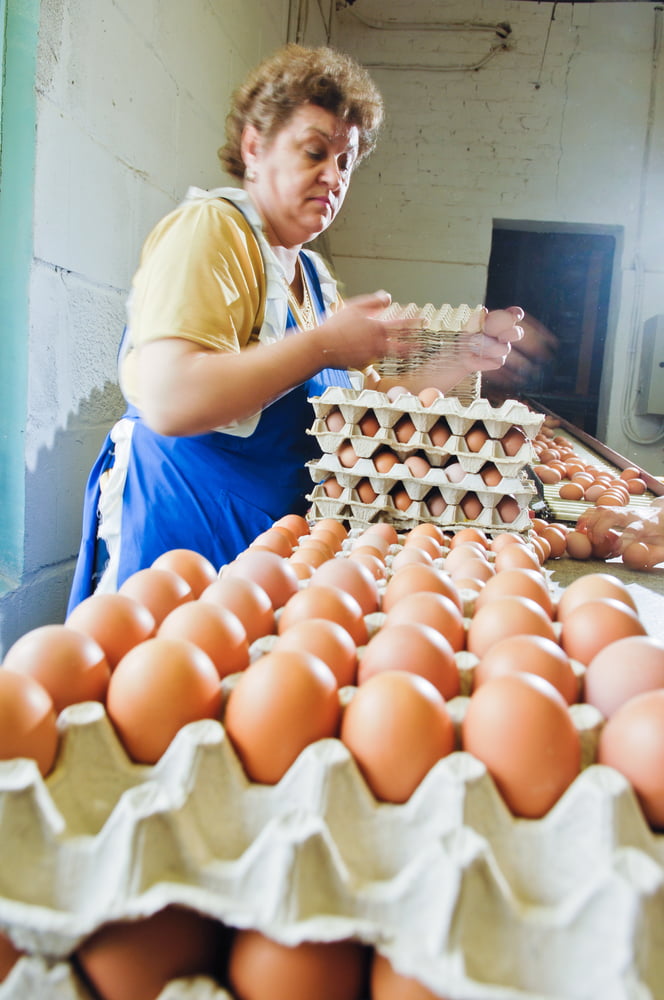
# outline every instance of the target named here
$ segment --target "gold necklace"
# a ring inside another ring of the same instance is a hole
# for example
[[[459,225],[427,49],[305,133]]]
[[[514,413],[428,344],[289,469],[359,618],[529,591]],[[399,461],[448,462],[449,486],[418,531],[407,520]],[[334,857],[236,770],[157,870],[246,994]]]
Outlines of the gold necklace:
[[[298,301],[290,285],[287,285],[287,292],[289,304],[297,325],[301,331],[311,329],[318,325],[318,320],[311,296],[307,281],[300,262],[298,261],[300,271],[303,293],[303,298],[302,303]]]

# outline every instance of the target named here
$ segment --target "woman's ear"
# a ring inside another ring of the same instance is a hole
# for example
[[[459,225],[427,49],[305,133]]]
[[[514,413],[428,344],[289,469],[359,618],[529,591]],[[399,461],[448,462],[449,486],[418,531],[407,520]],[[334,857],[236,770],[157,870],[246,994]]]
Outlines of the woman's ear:
[[[261,136],[255,126],[247,123],[242,132],[240,147],[241,155],[247,172],[254,174],[261,146]]]

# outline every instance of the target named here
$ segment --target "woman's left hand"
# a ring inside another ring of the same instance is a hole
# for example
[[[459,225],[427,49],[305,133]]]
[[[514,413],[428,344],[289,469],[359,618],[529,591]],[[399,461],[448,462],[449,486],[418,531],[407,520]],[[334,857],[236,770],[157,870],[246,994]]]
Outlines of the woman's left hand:
[[[491,371],[501,368],[505,363],[510,352],[512,343],[517,342],[523,337],[523,328],[519,325],[524,316],[524,312],[519,306],[513,306],[503,310],[485,311],[480,318],[479,329],[468,328],[471,335],[467,340],[463,354],[463,363],[469,372],[478,371]]]

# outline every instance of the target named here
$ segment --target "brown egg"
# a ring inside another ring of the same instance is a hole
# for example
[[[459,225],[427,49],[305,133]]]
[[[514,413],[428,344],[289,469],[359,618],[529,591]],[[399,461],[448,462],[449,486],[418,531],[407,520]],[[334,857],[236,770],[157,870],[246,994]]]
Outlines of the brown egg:
[[[557,643],[550,639],[537,635],[522,634],[506,637],[493,644],[482,657],[473,674],[473,687],[476,688],[493,677],[513,672],[526,672],[543,677],[556,687],[568,705],[579,701],[579,681],[573,669],[569,658]]]
[[[376,531],[371,529],[367,529],[362,532],[353,540],[352,547],[352,552],[364,548],[370,547],[375,550],[381,559],[384,559],[390,547],[390,542],[383,532]]]
[[[526,542],[522,535],[506,530],[501,532],[492,538],[489,543],[489,549],[496,555],[503,547],[517,543],[525,546]]]
[[[542,535],[549,543],[551,549],[550,554],[550,558],[559,558],[565,554],[566,550],[566,534],[552,524],[543,531]]]
[[[240,619],[247,633],[247,638],[250,645],[258,638],[267,635],[273,634],[276,628],[275,614],[270,598],[264,589],[253,580],[237,576],[225,576],[219,578],[204,591],[200,598],[201,602],[208,602],[229,609]]]
[[[66,625],[53,624],[38,627],[24,634],[9,649],[3,662],[4,669],[30,676],[44,687],[51,697],[57,715],[67,706],[82,701],[104,701],[111,673],[103,648],[93,638]]]
[[[278,527],[273,527],[256,536],[249,546],[252,549],[258,548],[274,552],[283,558],[287,558],[292,554],[294,547],[292,534],[287,534]],[[311,537],[306,534],[306,538]]]
[[[588,559],[592,554],[592,545],[589,538],[584,532],[573,530],[566,535],[566,550],[569,557],[573,559],[582,560]]]
[[[422,591],[433,591],[442,594],[450,599],[456,604],[460,611],[464,610],[458,593],[449,575],[440,571],[436,567],[414,563],[399,568],[389,580],[384,592],[382,602],[382,610],[387,613],[397,601],[407,594]]]
[[[361,606],[355,597],[335,585],[311,583],[291,597],[282,610],[277,623],[277,630],[280,635],[296,622],[312,618],[324,618],[335,621],[347,630],[358,647],[366,643],[368,636],[367,627]]]
[[[610,718],[620,706],[633,697],[649,690],[664,688],[664,641],[645,635],[624,637],[605,646],[592,658],[584,674],[584,700],[598,709],[605,718]]]
[[[431,467],[429,462],[419,454],[406,456],[404,463],[413,477],[419,479],[424,478],[430,471]]]
[[[523,447],[527,442],[527,438],[524,432],[520,428],[513,426],[500,439],[505,455],[509,457],[513,457],[518,454]]]
[[[382,580],[386,578],[387,572],[386,567],[384,562],[371,552],[357,550],[350,553],[348,557],[350,561],[357,562],[366,567],[372,574],[376,580]]]
[[[396,509],[404,512],[408,510],[413,502],[411,497],[403,486],[397,485],[391,490],[390,495],[393,503]]]
[[[306,519],[300,515],[289,513],[276,520],[273,525],[275,528],[281,526],[287,528],[297,539],[304,534],[308,534],[310,530],[309,525]]]
[[[461,578],[474,579],[483,582],[490,580],[495,574],[494,568],[483,558],[469,556],[457,565],[448,570],[454,582]]]
[[[228,973],[232,994],[240,1000],[361,1000],[366,975],[369,952],[365,946],[352,940],[324,942],[303,942],[290,947],[272,940],[255,930],[241,930],[236,933],[230,951]]]
[[[315,550],[323,555],[323,562],[333,558],[337,550],[338,539],[334,535],[331,540],[325,538],[324,529],[317,532],[312,531],[311,535],[303,536],[300,540],[296,552],[300,554],[305,551]]]
[[[272,651],[258,658],[241,674],[228,699],[223,722],[227,733],[250,781],[264,784],[277,784],[305,747],[318,740],[336,736],[339,728],[340,710],[337,681],[331,669],[318,657],[303,650],[281,650]]]
[[[156,637],[137,645],[125,655],[112,674],[107,696],[107,712],[128,755],[137,763],[156,764],[179,730],[189,722],[207,718],[218,718],[221,706],[221,687],[218,673],[210,657],[188,640]]]
[[[239,577],[248,578],[259,584],[268,595],[275,611],[284,605],[292,595],[298,591],[298,580],[289,562],[273,552],[248,549],[238,555],[234,561],[223,568],[222,577],[234,578]]]
[[[558,492],[561,499],[573,501],[581,501],[584,497],[584,492],[583,487],[578,483],[568,482],[561,485]]]
[[[194,599],[194,595],[190,585],[181,575],[167,568],[148,567],[137,571],[124,580],[117,591],[134,599],[147,608],[153,616],[157,627],[168,613],[178,605]]]
[[[515,816],[533,819],[541,818],[553,807],[580,771],[581,757],[580,739],[564,700],[556,688],[545,679],[526,673],[516,672],[492,678],[482,685],[472,694],[462,725],[462,748],[485,764],[507,806]]]
[[[561,473],[556,469],[544,464],[537,464],[533,466],[533,470],[542,483],[549,485],[558,484],[561,480]]]
[[[98,996],[104,1000],[156,1000],[171,980],[188,976],[221,975],[224,939],[228,932],[219,922],[192,910],[177,906],[169,906],[148,917],[105,924],[83,942],[76,952],[76,960]]]
[[[109,666],[113,669],[125,653],[136,644],[155,635],[155,620],[150,611],[143,605],[124,594],[116,593],[96,593],[86,598],[71,611],[65,622],[67,626],[90,636],[100,645],[106,656]]]
[[[427,535],[434,538],[441,546],[445,543],[445,535],[442,529],[436,524],[429,522],[421,522],[413,527],[408,533],[406,540],[418,537],[422,535]]]
[[[480,451],[489,438],[488,432],[482,424],[475,424],[464,436],[467,447],[470,452],[476,453]]]
[[[521,634],[540,635],[555,642],[556,638],[551,619],[539,604],[527,597],[515,596],[504,596],[486,602],[473,616],[467,631],[467,649],[481,658],[495,642],[506,637]]]
[[[394,803],[405,803],[436,763],[455,749],[454,725],[439,691],[423,677],[403,671],[393,670],[378,673],[360,686],[344,711],[341,729],[341,739],[351,752],[369,788],[376,799]]]
[[[454,651],[461,651],[465,645],[465,623],[457,604],[442,594],[431,591],[424,591],[406,595],[394,604],[385,618],[384,626],[403,623],[419,623],[427,625],[435,629],[443,635]]]
[[[430,556],[432,561],[442,556],[442,547],[438,541],[431,535],[425,535],[420,533],[416,535],[410,534],[406,536],[403,546],[404,550],[415,548],[425,552]]]
[[[598,748],[597,762],[614,768],[624,775],[633,787],[647,821],[657,831],[664,830],[664,690],[660,689],[637,695],[631,698],[616,710],[601,731]]]
[[[314,525],[311,531],[311,538],[320,540],[326,544],[334,554],[338,553],[342,548],[345,535],[341,536],[338,530],[326,526],[320,523]],[[300,544],[304,543],[305,539],[301,539]]]
[[[327,553],[319,548],[302,547],[298,547],[289,559],[289,564],[300,580],[302,577],[298,567],[305,566],[312,572],[305,572],[305,578],[310,577],[314,570],[331,558]]]
[[[399,461],[398,457],[390,448],[382,448],[373,454],[372,460],[377,472],[383,474],[388,474]]]
[[[517,500],[512,495],[506,495],[501,498],[496,506],[496,510],[503,523],[508,524],[512,524],[518,517],[521,512],[521,508]]]
[[[492,463],[486,463],[480,471],[481,478],[486,485],[493,488],[498,486],[502,480],[503,477],[497,467]]]
[[[291,557],[291,565],[299,581],[310,579],[313,574],[315,567],[310,564],[309,561],[302,561],[302,558],[298,561],[293,561]]]
[[[339,687],[357,684],[357,649],[348,631],[336,622],[328,619],[312,618],[295,623],[278,637],[272,650],[291,650],[308,652],[320,658],[333,672]]]
[[[344,427],[346,422],[344,417],[341,412],[337,407],[330,410],[324,419],[326,427],[331,432],[336,433],[340,432]]]
[[[516,596],[528,597],[540,605],[549,617],[553,618],[554,611],[552,598],[545,579],[538,570],[517,567],[513,569],[505,569],[495,575],[491,578],[476,601],[475,608],[475,613],[486,603],[499,597]]]
[[[198,600],[179,606],[169,613],[158,628],[157,635],[162,638],[187,639],[208,654],[221,678],[245,669],[249,663],[249,645],[245,627],[235,613],[228,609],[212,603]]]
[[[208,585],[217,578],[217,568],[203,555],[193,550],[184,548],[179,548],[166,551],[154,560],[152,564],[154,568],[172,570],[185,579],[191,588],[196,599]]]
[[[393,432],[397,440],[402,443],[407,443],[415,433],[416,431],[415,425],[409,415],[405,414],[394,423]]]
[[[638,571],[644,571],[653,568],[661,559],[661,552],[659,548],[654,548],[643,542],[633,541],[626,546],[622,553],[622,561],[628,568]]]
[[[374,523],[361,534],[364,539],[370,538],[381,537],[387,544],[388,548],[392,545],[398,544],[399,540],[398,534],[395,528],[391,523],[384,521],[379,521]]]
[[[329,476],[322,484],[323,490],[327,496],[333,499],[338,499],[343,493],[344,489],[334,476]]]
[[[540,572],[540,565],[539,560],[533,549],[529,546],[525,545],[520,546],[514,545],[506,546],[496,553],[495,557],[494,566],[497,573],[499,573],[506,569],[522,568],[533,569]]]
[[[323,531],[329,531],[336,535],[339,541],[343,544],[348,534],[348,532],[343,522],[333,517],[325,517],[316,521],[312,529],[312,533]]]
[[[371,968],[370,982],[371,990],[371,1000],[445,1000],[438,991],[434,993],[415,978],[405,976],[397,972],[387,958],[379,953],[375,952]]]
[[[25,952],[16,947],[9,936],[0,932],[0,983],[6,979],[14,966]]]
[[[575,608],[586,601],[604,597],[610,597],[621,601],[636,612],[636,605],[626,585],[616,576],[606,573],[591,573],[578,577],[565,587],[558,603],[557,612],[558,621],[564,621],[565,617]]]
[[[425,387],[418,394],[418,398],[422,406],[429,408],[434,402],[443,397],[442,391],[436,387]]]
[[[337,457],[341,465],[345,468],[351,468],[355,466],[359,458],[350,441],[346,441],[340,445],[336,452]]]
[[[607,645],[627,636],[645,635],[646,631],[636,612],[619,600],[611,598],[597,598],[585,602],[567,613],[562,623],[560,642],[563,649],[573,658],[586,665]]]
[[[454,549],[461,545],[473,544],[480,547],[485,553],[488,548],[489,544],[486,534],[481,528],[475,527],[465,527],[457,530],[453,535],[450,541],[450,549]]]
[[[368,437],[373,437],[380,429],[380,424],[375,414],[371,411],[367,411],[361,418],[358,423],[359,428],[362,434]]]
[[[0,759],[28,758],[34,760],[42,776],[46,776],[51,770],[55,761],[59,743],[56,715],[51,696],[37,680],[26,674],[0,669]]]
[[[484,509],[481,502],[474,491],[465,494],[461,500],[459,505],[464,517],[470,520],[476,520],[480,515]]]
[[[342,557],[330,560],[318,568],[313,575],[312,583],[338,587],[355,598],[358,602],[364,615],[370,614],[380,609],[380,596],[375,577],[361,564]]]
[[[460,693],[460,680],[452,646],[442,633],[428,625],[411,621],[386,624],[369,640],[360,658],[357,677],[358,685],[362,685],[377,673],[392,670],[411,672],[428,679],[447,701]]]
[[[441,448],[445,447],[451,435],[450,427],[445,419],[441,418],[429,429],[429,438],[434,448]]]

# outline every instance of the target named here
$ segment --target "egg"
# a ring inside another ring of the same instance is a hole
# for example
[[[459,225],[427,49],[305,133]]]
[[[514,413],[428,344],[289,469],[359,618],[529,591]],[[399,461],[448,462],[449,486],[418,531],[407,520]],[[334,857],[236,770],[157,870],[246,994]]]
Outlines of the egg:
[[[394,604],[385,617],[384,626],[402,623],[420,623],[430,626],[442,634],[455,652],[463,649],[465,645],[465,622],[457,604],[442,594],[429,591],[407,594]]]
[[[450,427],[445,419],[441,418],[431,427],[428,433],[431,444],[434,448],[445,448],[451,435]]]
[[[447,508],[447,503],[438,489],[434,489],[429,492],[425,498],[425,502],[430,516],[434,518],[439,518]]]
[[[354,685],[357,679],[357,648],[348,631],[336,622],[328,619],[313,618],[297,622],[280,635],[271,650],[291,650],[308,652],[320,658],[333,672],[339,687]]]
[[[489,487],[494,488],[498,486],[502,480],[502,475],[494,463],[486,463],[480,471],[480,475],[484,483]]]
[[[393,432],[398,442],[403,443],[407,443],[413,436],[416,432],[416,428],[412,418],[407,414],[402,415],[393,426]]]
[[[482,512],[483,506],[476,493],[472,491],[465,494],[461,500],[459,505],[464,517],[470,520],[476,520]]]
[[[373,437],[380,429],[380,424],[374,412],[372,411],[367,411],[360,419],[358,422],[358,426],[362,434],[368,437]]]
[[[297,577],[288,561],[273,552],[248,549],[238,555],[234,561],[223,568],[222,578],[244,577],[258,583],[268,595],[275,611],[282,607],[299,588]]]
[[[466,472],[459,462],[451,462],[444,466],[445,473],[450,483],[458,485],[466,476]]]
[[[185,548],[179,548],[166,551],[156,558],[152,564],[154,568],[172,570],[186,580],[192,590],[194,597],[198,597],[209,583],[213,582],[217,575],[217,569],[209,559],[197,551]]]
[[[249,663],[249,645],[245,627],[235,613],[228,609],[212,603],[198,600],[181,605],[169,613],[158,628],[157,635],[161,638],[187,639],[208,654],[221,678],[245,669]]]
[[[312,529],[310,536],[312,540],[318,540],[324,542],[334,554],[341,551],[343,543],[343,538],[334,530],[321,524],[316,524]],[[299,545],[306,544],[303,538]]]
[[[573,530],[566,535],[566,550],[569,557],[578,560],[584,560],[589,559],[592,554],[592,545],[588,536],[584,532]]]
[[[557,688],[568,705],[579,701],[579,681],[568,656],[557,643],[550,639],[539,635],[520,634],[506,637],[492,644],[482,657],[473,672],[473,687],[476,688],[493,677],[513,672],[526,672],[543,677]]]
[[[513,426],[502,436],[500,440],[504,452],[507,457],[513,457],[517,455],[527,442],[527,438],[523,430],[519,427]]]
[[[382,605],[382,610],[387,613],[398,600],[407,594],[420,591],[432,591],[443,594],[453,601],[461,612],[463,609],[461,599],[449,575],[440,571],[435,567],[413,563],[400,567],[390,578],[383,594]]]
[[[636,612],[619,600],[604,597],[587,601],[565,614],[560,635],[560,644],[569,656],[586,665],[607,645],[627,636],[645,635],[646,631]]]
[[[662,558],[661,551],[643,542],[633,541],[628,544],[622,551],[622,561],[630,569],[639,571],[652,569]]]
[[[52,624],[38,627],[24,634],[10,647],[3,661],[3,668],[30,676],[41,684],[51,696],[56,715],[69,705],[85,701],[104,701],[111,674],[110,667],[102,647],[93,638],[66,625]]]
[[[538,570],[527,568],[516,567],[512,569],[504,569],[489,580],[475,604],[475,611],[479,610],[485,603],[498,597],[517,596],[528,597],[540,605],[549,617],[553,619],[554,611],[553,602],[546,580]]]
[[[520,546],[512,545],[504,547],[495,554],[494,568],[498,574],[506,569],[525,568],[540,571],[540,565],[539,560],[533,549],[529,546],[525,545]]]
[[[207,718],[218,718],[221,707],[221,684],[215,665],[207,654],[187,640],[161,637],[147,640],[129,651],[118,664],[109,682],[106,705],[108,714],[126,751],[135,762],[154,765],[163,754],[179,730],[190,722]]]
[[[509,545],[518,544],[525,545],[526,543],[524,538],[516,532],[505,530],[491,538],[489,544],[489,548],[495,555],[503,548]]]
[[[359,457],[350,441],[344,441],[337,449],[336,454],[340,464],[345,468],[353,468],[357,462]]]
[[[154,635],[156,626],[154,617],[147,607],[125,594],[95,592],[73,608],[65,622],[69,627],[88,635],[98,643],[104,652],[111,669],[115,667],[124,654],[135,645]]]
[[[371,552],[358,550],[348,554],[348,559],[353,562],[357,561],[369,570],[377,581],[384,580],[387,575],[387,570],[384,562]]]
[[[412,672],[429,680],[447,701],[460,693],[460,680],[452,646],[440,631],[426,624],[411,621],[386,623],[371,637],[360,657],[357,679],[360,686],[377,673],[392,670]]]
[[[469,452],[478,453],[489,439],[488,433],[482,424],[476,423],[467,431],[464,437]]]
[[[0,669],[0,759],[28,758],[34,760],[43,778],[50,772],[56,759],[59,741],[56,714],[51,696],[37,680],[26,674]]]
[[[579,483],[567,482],[560,486],[558,493],[560,498],[563,499],[573,501],[579,501],[584,499],[584,492],[583,488]]]
[[[274,649],[252,662],[239,677],[229,696],[223,720],[224,727],[249,779],[254,782],[272,785],[278,783],[306,746],[321,739],[334,737],[338,734],[340,719],[340,705],[337,682],[334,673],[320,658],[303,650]]]
[[[402,567],[409,563],[416,563],[429,565],[433,565],[433,559],[431,554],[418,546],[413,545],[409,546],[403,546],[398,553],[396,553],[392,559],[391,566],[392,572],[396,572]]]
[[[433,684],[417,674],[392,670],[376,674],[360,686],[344,710],[340,734],[342,742],[347,746],[374,797],[382,802],[403,803],[408,800],[435,764],[455,749],[454,725],[443,698]]]
[[[228,975],[233,995],[240,1000],[361,1000],[366,977],[369,952],[366,946],[351,940],[311,942],[306,941],[290,946],[271,939],[256,930],[238,930],[230,949]]]
[[[411,528],[406,537],[406,541],[412,540],[421,536],[427,536],[431,537],[435,540],[442,546],[446,541],[444,532],[439,526],[431,522],[421,522]]]
[[[598,746],[597,763],[612,767],[624,775],[632,785],[647,821],[657,831],[664,830],[664,690],[660,689],[643,693],[631,698],[616,710],[601,731]]]
[[[154,567],[149,567],[138,570],[125,579],[118,589],[119,593],[125,594],[142,604],[152,613],[157,627],[166,615],[176,606],[194,599],[194,595],[190,585],[181,575],[170,569]]]
[[[273,527],[256,536],[251,543],[249,547],[252,549],[262,549],[274,552],[283,558],[287,558],[292,554],[294,547],[293,537],[291,533],[286,533],[277,527]]]
[[[432,535],[419,534],[408,534],[404,540],[403,547],[404,551],[415,548],[425,552],[430,556],[432,561],[442,556],[442,546]]]
[[[467,649],[481,658],[485,654],[492,644],[505,637],[520,634],[540,635],[554,641],[556,637],[551,620],[540,604],[529,598],[520,596],[504,596],[490,600],[475,612],[468,628],[467,637]]]
[[[334,407],[329,411],[324,419],[325,425],[328,430],[334,433],[340,432],[344,427],[346,422],[344,417],[338,407]]]
[[[462,748],[484,763],[506,805],[515,816],[532,819],[542,818],[552,808],[579,773],[581,764],[580,738],[564,700],[556,688],[545,679],[526,673],[517,672],[491,678],[472,694],[462,724]]]
[[[25,952],[17,948],[13,943],[10,937],[5,934],[0,932],[0,984],[6,979],[14,966]]]
[[[445,1000],[438,991],[434,993],[416,979],[397,972],[387,957],[376,951],[372,962],[370,977],[371,1000]]]
[[[399,458],[390,448],[380,448],[373,456],[372,460],[375,468],[378,473],[385,475],[391,471],[395,465],[399,464]]]
[[[327,561],[315,571],[312,578],[312,584],[317,585],[321,584],[338,587],[355,598],[358,602],[364,615],[372,614],[380,609],[380,595],[375,577],[363,565],[345,558],[338,558]]]
[[[403,512],[407,511],[410,507],[413,501],[406,489],[400,485],[396,485],[390,492],[390,496],[396,509]]]
[[[386,551],[389,546],[398,544],[399,540],[398,533],[394,525],[386,521],[378,521],[374,523],[361,534],[364,539],[380,537],[387,543]]]
[[[418,398],[423,407],[429,407],[439,399],[443,398],[443,392],[438,388],[434,386],[432,387],[426,387],[419,391]]]
[[[232,611],[243,624],[250,646],[257,638],[274,633],[276,629],[275,613],[270,598],[265,590],[253,580],[238,576],[229,576],[219,578],[205,589],[199,600],[203,602],[209,602]]]
[[[645,635],[636,635],[619,639],[603,647],[588,664],[584,676],[584,700],[598,709],[605,718],[610,718],[621,705],[631,698],[646,691],[664,687],[664,641]]]
[[[404,460],[404,463],[413,477],[418,479],[422,479],[430,472],[431,466],[427,459],[419,453],[407,456]]]
[[[498,502],[496,506],[496,510],[502,522],[506,524],[512,524],[518,517],[521,512],[521,508],[516,498],[510,495],[504,495]]]
[[[329,476],[322,484],[323,492],[329,497],[333,499],[337,499],[342,495],[344,488],[337,480],[334,476]]]
[[[409,389],[400,385],[389,387],[386,394],[388,399],[392,402],[394,402],[402,396],[411,396],[412,394]]]
[[[338,586],[312,582],[290,598],[283,608],[277,623],[277,630],[280,635],[296,622],[312,618],[324,618],[335,621],[347,630],[357,646],[365,644],[368,637],[367,628],[361,605],[355,597]]]
[[[287,528],[297,539],[304,534],[309,533],[310,529],[307,520],[303,516],[293,513],[289,513],[277,519],[272,525],[276,527],[282,526]]]
[[[104,1000],[156,1000],[171,980],[187,976],[220,975],[227,931],[219,921],[176,905],[169,906],[147,917],[105,924],[83,941],[76,951],[76,961],[97,995]]]

